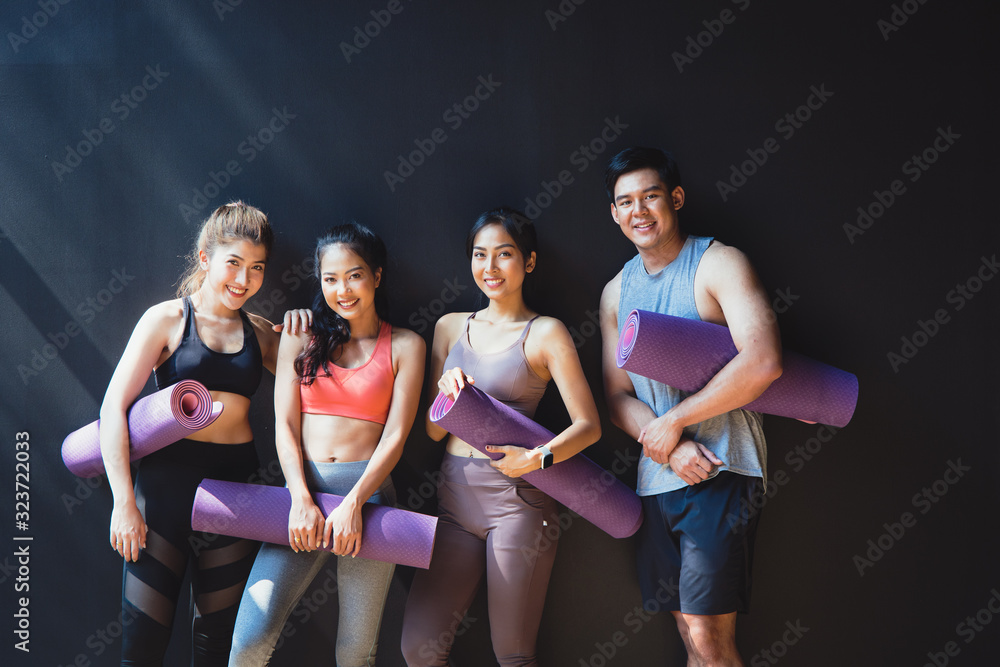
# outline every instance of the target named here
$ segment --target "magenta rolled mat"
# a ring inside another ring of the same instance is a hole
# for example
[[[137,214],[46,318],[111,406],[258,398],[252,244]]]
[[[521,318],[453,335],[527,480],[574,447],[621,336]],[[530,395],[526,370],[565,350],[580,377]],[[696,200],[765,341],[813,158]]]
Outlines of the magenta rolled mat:
[[[685,392],[693,393],[703,388],[717,372],[737,354],[729,329],[720,325],[641,310],[632,310],[623,326],[617,350],[617,366],[625,370],[663,383]],[[743,407],[748,410],[841,427],[849,423],[857,405],[859,385],[855,375],[786,349],[783,353],[783,373],[760,397]]]
[[[290,491],[285,487],[268,486],[204,479],[197,489],[192,511],[192,529],[288,546],[288,520],[291,503]],[[362,539],[359,557],[426,569],[430,565],[438,518],[369,502],[362,507]],[[326,517],[344,500],[340,495],[314,492],[313,498]]]
[[[640,499],[633,490],[622,483],[611,473],[580,453],[549,468],[525,473],[522,478],[612,536],[618,538],[628,537],[637,531],[643,519]],[[493,459],[499,459],[504,455],[486,451],[486,445],[511,445],[534,448],[550,441],[555,435],[540,425],[473,386],[465,385],[454,402],[442,393],[438,395],[429,411],[431,420]]]
[[[209,390],[202,384],[193,380],[182,380],[177,383],[135,401],[128,413],[128,425],[130,440],[130,460],[135,461],[184,438],[214,422],[222,412],[224,405],[220,402],[213,402]],[[81,477],[95,477],[105,473],[104,463],[101,454],[99,434],[99,419],[67,435],[62,444],[62,458],[68,470]]]

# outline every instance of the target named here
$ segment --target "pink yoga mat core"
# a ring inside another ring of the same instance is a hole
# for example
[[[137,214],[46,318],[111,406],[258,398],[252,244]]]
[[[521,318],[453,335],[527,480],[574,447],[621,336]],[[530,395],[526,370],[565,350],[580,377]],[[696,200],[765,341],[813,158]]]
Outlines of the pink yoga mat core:
[[[202,384],[193,380],[182,380],[175,384],[139,399],[130,408],[127,416],[130,442],[130,461],[135,461],[184,438],[214,422],[222,413],[224,406],[221,402],[213,402],[210,391]],[[100,446],[100,419],[69,434],[64,440],[62,447],[62,457],[68,470],[81,477],[95,477],[105,473]]]

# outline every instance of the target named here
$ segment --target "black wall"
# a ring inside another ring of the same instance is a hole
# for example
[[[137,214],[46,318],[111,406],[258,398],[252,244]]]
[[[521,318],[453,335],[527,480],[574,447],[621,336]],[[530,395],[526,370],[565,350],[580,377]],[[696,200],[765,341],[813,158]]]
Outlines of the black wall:
[[[997,567],[997,332],[996,132],[996,13],[988,2],[609,2],[399,3],[79,2],[8,0],[0,10],[0,193],[2,528],[0,547],[3,654],[28,665],[117,664],[121,562],[106,546],[111,497],[105,481],[90,487],[65,470],[58,451],[66,433],[96,418],[103,392],[135,322],[149,305],[170,298],[199,224],[215,205],[240,197],[266,210],[278,233],[277,252],[251,309],[274,318],[309,301],[312,287],[295,276],[323,227],[352,217],[376,227],[390,246],[394,320],[430,338],[437,313],[473,307],[475,290],[462,249],[465,233],[478,212],[501,203],[535,207],[542,249],[531,299],[539,311],[561,318],[578,336],[584,369],[600,400],[599,338],[593,325],[601,289],[635,251],[611,222],[600,176],[610,154],[633,143],[671,148],[680,162],[688,197],[681,218],[692,232],[714,236],[747,252],[774,298],[785,345],[858,374],[862,396],[852,424],[836,433],[774,416],[766,420],[772,481],[758,537],[753,612],[739,621],[738,640],[749,665],[993,665],[1000,646],[1000,573]],[[542,664],[557,666],[681,664],[683,653],[669,617],[640,615],[630,540],[616,541],[577,518],[562,536],[540,636]],[[318,612],[298,613],[274,664],[331,661],[336,608],[311,592]],[[403,506],[432,512],[426,483],[441,454],[417,426],[395,475]],[[486,611],[480,599],[455,650],[456,665],[492,665]],[[400,567],[385,616],[379,664],[397,666],[401,608],[411,573]],[[21,431],[30,441],[30,523],[27,532],[14,529],[15,449]],[[255,431],[262,458],[274,458],[269,379],[254,398]],[[605,436],[587,454],[606,466],[637,447],[609,423],[600,399]],[[30,654],[15,650],[15,585],[30,584]],[[556,429],[567,419],[554,390],[544,400],[539,420]],[[30,574],[20,584],[15,550],[30,543]],[[185,664],[188,650],[177,631],[170,664]],[[399,162],[430,144],[412,172]],[[479,91],[464,116],[448,111]]]

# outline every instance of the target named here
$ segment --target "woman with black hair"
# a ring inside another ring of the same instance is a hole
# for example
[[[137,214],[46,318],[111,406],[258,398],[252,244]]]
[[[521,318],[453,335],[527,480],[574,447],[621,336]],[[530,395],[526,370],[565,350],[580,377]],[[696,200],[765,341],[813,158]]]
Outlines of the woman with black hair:
[[[495,461],[427,419],[427,434],[436,441],[449,435],[442,465],[443,481],[438,490],[440,519],[430,569],[416,572],[404,615],[402,649],[409,667],[446,665],[457,630],[485,574],[487,585],[492,644],[497,661],[504,666],[537,666],[536,641],[548,582],[555,556],[555,541],[539,549],[546,522],[554,520],[555,501],[522,479],[523,474],[567,460],[601,437],[598,412],[569,331],[558,319],[539,315],[524,302],[523,283],[536,264],[536,238],[533,223],[514,209],[500,208],[481,214],[467,237],[467,251],[476,285],[490,299],[487,308],[471,313],[453,313],[442,316],[435,327],[430,374],[436,389],[453,399],[468,382],[527,417],[532,417],[549,381],[554,379],[572,423],[544,445],[533,450],[511,445],[486,447],[505,456]]]
[[[341,600],[335,662],[341,667],[374,664],[383,607],[394,569],[392,564],[356,558],[362,543],[362,507],[366,501],[392,505],[396,497],[389,474],[397,462],[417,411],[424,366],[425,344],[417,334],[388,324],[384,282],[387,249],[379,237],[365,226],[353,222],[333,228],[316,243],[315,266],[321,288],[314,301],[312,331],[296,335],[286,331],[279,345],[275,384],[276,448],[292,501],[289,519],[289,547],[265,544],[256,559],[239,610],[229,665],[241,667],[267,664],[287,618],[332,551],[337,557],[337,590]],[[317,491],[345,496],[338,508],[325,518],[310,494]]]

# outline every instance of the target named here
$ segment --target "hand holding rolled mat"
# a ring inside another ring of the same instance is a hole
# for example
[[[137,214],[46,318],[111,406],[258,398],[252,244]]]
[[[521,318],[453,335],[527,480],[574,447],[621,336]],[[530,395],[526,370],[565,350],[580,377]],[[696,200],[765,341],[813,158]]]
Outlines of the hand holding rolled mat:
[[[214,422],[225,408],[221,402],[213,402],[209,390],[202,384],[193,380],[181,380],[175,384],[135,401],[128,413],[128,425],[130,441],[130,460],[135,461],[184,438]],[[81,477],[95,477],[105,473],[100,444],[99,419],[67,435],[62,446],[62,458],[68,470]]]
[[[696,392],[706,385],[737,353],[729,328],[711,323],[641,310],[632,310],[622,329],[616,354],[618,367],[689,393]],[[842,427],[850,421],[857,405],[859,386],[855,375],[786,349],[783,353],[783,373],[760,397],[743,407],[749,410]]]
[[[525,473],[522,478],[614,537],[621,538],[634,534],[642,522],[641,502],[635,492],[611,474],[580,453],[549,468]],[[442,393],[438,395],[430,410],[431,420],[493,459],[501,458],[503,454],[485,451],[486,445],[512,445],[534,448],[550,441],[554,434],[530,419],[471,385],[465,385],[454,402]]]
[[[191,527],[196,530],[288,546],[288,518],[291,505],[291,497],[288,488],[204,479],[197,489],[192,510]],[[368,502],[362,508],[362,536],[359,557],[427,569],[430,565],[438,518]],[[344,500],[342,496],[314,492],[313,497],[326,517]],[[332,550],[332,543],[326,550]]]

